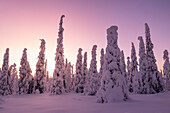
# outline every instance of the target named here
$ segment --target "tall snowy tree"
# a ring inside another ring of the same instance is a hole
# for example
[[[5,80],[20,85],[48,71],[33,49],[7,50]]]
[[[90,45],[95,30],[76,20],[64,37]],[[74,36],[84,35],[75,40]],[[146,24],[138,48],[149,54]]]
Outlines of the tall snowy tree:
[[[159,72],[157,68],[156,61],[153,50],[153,46],[154,48],[152,41],[151,43],[151,38],[150,31],[149,27],[147,23],[145,23],[145,28],[146,44],[146,51],[147,65],[147,69],[146,74],[148,77],[149,89],[149,93],[157,93],[161,91],[163,91],[163,86],[161,80],[162,82],[161,77],[162,79],[161,75],[162,76]]]
[[[37,89],[40,93],[44,93],[45,91],[46,81],[44,80],[46,80],[45,76],[46,78],[45,71],[45,45],[46,43],[44,39],[41,39],[40,52],[39,51],[38,61],[36,65],[36,73],[34,82],[34,86],[35,90],[34,88],[35,92]]]
[[[102,47],[101,51],[100,62],[100,74],[99,75],[101,79],[102,77],[103,71],[104,59],[104,49]]]
[[[32,71],[30,67],[29,62],[27,60],[27,51],[26,47],[23,51],[23,53],[20,64],[21,66],[19,69],[19,78],[20,76],[18,83],[19,90],[19,94],[27,94],[32,93],[33,89],[33,85],[31,83],[33,78],[32,74],[31,76]]]
[[[83,87],[84,89],[82,82],[81,83],[82,77],[82,50],[83,49],[79,48],[77,57],[76,68],[76,76],[74,82],[75,80],[75,91],[78,93],[83,93]]]
[[[84,55],[83,63],[82,68],[82,77],[81,81],[83,85],[83,94],[85,91],[84,92],[85,89],[87,80],[89,79],[88,75],[87,62],[87,52],[85,52]]]
[[[148,84],[148,77],[146,76],[147,64],[146,56],[145,51],[145,47],[143,39],[140,35],[138,38],[139,42],[139,70],[141,87],[139,93],[146,94],[147,94],[149,90],[148,87],[149,89]]]
[[[4,56],[2,68],[0,79],[0,95],[4,96],[5,95],[10,95],[11,94],[10,90],[9,79],[8,73],[9,65],[9,48],[7,48],[5,53]]]
[[[137,60],[135,47],[133,43],[132,41],[131,57],[131,65],[130,63],[131,67],[130,70],[131,68],[131,76],[130,81],[131,81],[129,89],[130,92],[133,92],[138,93],[140,90],[140,80],[137,67],[138,65]]]
[[[166,90],[170,90],[170,65],[169,58],[169,54],[167,50],[166,50],[162,53],[164,53],[163,57],[164,61],[165,61],[163,67],[163,71],[166,84],[165,82],[165,84]]]
[[[88,75],[90,79],[89,78],[89,82],[87,82],[88,84],[88,89],[87,92],[88,90],[87,94],[90,95],[96,95],[97,92],[99,88],[100,84],[99,75],[97,71],[97,63],[96,56],[97,54],[96,53],[97,45],[94,45],[92,49],[92,53],[91,51],[92,57],[90,65],[89,72],[88,74],[90,75]]]
[[[59,25],[59,29],[57,43],[56,53],[55,60],[55,67],[53,75],[53,80],[51,92],[53,94],[62,94],[64,91],[63,82],[64,70],[65,72],[64,65],[64,56],[63,41],[63,30],[64,32],[63,23],[63,18],[66,16],[62,15],[60,21]]]
[[[126,92],[124,84],[125,82],[124,76],[121,74],[120,65],[120,50],[117,43],[118,35],[118,31],[117,33],[118,27],[116,26],[111,26],[111,27],[107,29],[107,44],[106,53],[104,59],[104,68],[101,82],[101,86],[99,90],[98,89],[97,98],[97,102],[102,103],[108,103],[112,102],[116,100],[120,100],[120,101],[124,100],[124,101],[128,99],[127,92]]]

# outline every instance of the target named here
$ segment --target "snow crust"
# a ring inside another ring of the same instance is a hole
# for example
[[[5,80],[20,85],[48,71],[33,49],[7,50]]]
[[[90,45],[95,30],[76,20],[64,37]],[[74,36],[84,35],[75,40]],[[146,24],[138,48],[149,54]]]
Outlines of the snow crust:
[[[42,94],[21,95],[8,96],[0,97],[0,113],[169,113],[170,109],[169,104],[170,106],[170,92],[164,92],[166,93],[152,94],[133,94],[129,95],[130,100],[126,101],[114,101],[116,102],[106,104],[96,103],[96,97],[94,96],[85,96],[82,94],[77,94],[73,93],[60,95],[49,95],[48,93]]]

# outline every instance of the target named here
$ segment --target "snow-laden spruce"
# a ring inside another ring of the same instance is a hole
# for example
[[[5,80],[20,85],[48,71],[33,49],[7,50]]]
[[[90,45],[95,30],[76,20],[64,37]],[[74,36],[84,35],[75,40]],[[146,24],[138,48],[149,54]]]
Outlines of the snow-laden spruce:
[[[2,69],[0,79],[0,95],[5,96],[6,95],[10,95],[11,94],[10,90],[9,81],[8,82],[9,78],[8,72],[9,66],[9,48],[7,48],[5,54],[4,55]]]
[[[127,76],[126,67],[124,55],[123,49],[120,53],[120,66],[121,72],[125,79],[125,85],[124,83],[125,87],[125,90],[129,90],[128,89],[128,80]],[[127,92],[128,92],[129,91],[127,91]]]
[[[128,55],[127,60],[127,79],[128,83],[127,81],[128,89],[129,91],[129,87],[131,82],[130,79],[131,81],[130,77],[131,79],[130,74],[130,57]]]
[[[138,37],[139,43],[139,67],[140,81],[141,85],[139,93],[145,94],[149,93],[148,90],[149,92],[148,81],[148,77],[146,76],[147,64],[146,56],[145,51],[145,47],[144,42],[142,36],[140,36]]]
[[[55,56],[56,54],[55,59],[55,68],[53,74],[53,81],[51,91],[52,94],[62,94],[64,91],[63,82],[63,78],[65,69],[63,68],[65,68],[64,65],[64,56],[63,41],[63,33],[64,29],[62,25],[63,25],[63,18],[66,16],[62,15],[60,21],[59,25],[59,29],[57,43],[56,53]]]
[[[131,81],[130,79],[131,82],[130,87],[131,85],[133,86],[129,88],[129,91],[132,92],[138,93],[140,90],[140,78],[137,67],[138,65],[136,54],[136,52],[135,47],[133,42],[132,42],[131,57],[131,65],[130,63],[131,67],[130,70],[131,68]]]
[[[156,61],[153,50],[153,46],[154,48],[152,41],[151,43],[151,38],[150,31],[149,27],[147,23],[145,23],[145,28],[146,44],[146,51],[147,65],[146,76],[148,77],[149,93],[157,93],[161,91],[163,91],[162,75],[159,72],[157,68]]]
[[[36,73],[34,83],[34,91],[37,91],[35,92],[39,91],[39,93],[44,93],[45,92],[46,80],[45,76],[46,78],[45,73],[45,45],[46,43],[44,39],[41,39],[40,52],[39,51],[38,61],[36,65]]]
[[[97,102],[102,103],[109,103],[115,101],[119,101],[126,100],[128,99],[127,92],[126,92],[124,84],[125,84],[125,79],[124,77],[121,73],[120,66],[120,50],[117,43],[118,36],[118,32],[117,34],[118,27],[116,26],[111,26],[111,27],[107,29],[107,46],[105,55],[104,59],[104,68],[102,77],[101,82],[101,86],[99,90],[98,89],[97,98]]]
[[[45,82],[46,82],[45,86],[45,90],[46,92],[50,92],[50,88],[51,82],[49,76],[49,72],[47,70],[47,60],[46,58],[45,65]]]
[[[170,90],[170,68],[169,55],[168,50],[164,50],[163,55],[164,62],[163,69],[164,76],[165,80],[165,86],[166,90]]]
[[[19,90],[19,94],[29,94],[33,92],[33,77],[31,73],[32,73],[32,71],[30,67],[29,62],[27,60],[27,50],[26,47],[23,51],[23,53],[20,64],[21,66],[19,69],[19,78],[20,76],[18,83]]]
[[[83,85],[83,93],[88,91],[86,91],[84,90],[88,88],[84,88],[88,85],[86,84],[89,79],[87,65],[87,52],[85,52],[84,55],[83,63],[82,68],[82,80],[81,81]]]
[[[102,47],[101,51],[100,62],[100,69],[99,74],[101,80],[103,72],[104,59],[104,49]]]
[[[96,95],[97,92],[99,88],[100,84],[99,73],[98,75],[97,68],[97,63],[96,56],[97,54],[96,53],[97,45],[94,45],[91,52],[92,57],[91,61],[88,75],[89,77],[89,81],[87,81],[88,88],[87,86],[87,92],[84,92],[88,95]]]
[[[67,93],[71,91],[71,86],[72,88],[71,83],[71,65],[70,61],[69,64],[67,58],[66,61],[65,66],[65,70],[64,83],[63,81],[64,85],[63,83],[65,89],[65,93],[66,91]]]
[[[74,81],[75,85],[75,92],[79,93],[83,93],[84,83],[83,85],[81,81],[82,79],[82,50],[83,49],[79,48],[77,57],[76,68],[76,76]]]
[[[14,64],[10,66],[8,74],[9,74],[9,78],[8,81],[9,79],[10,93],[13,94],[18,94],[19,89],[18,86],[18,77],[17,72],[16,65],[14,62]]]

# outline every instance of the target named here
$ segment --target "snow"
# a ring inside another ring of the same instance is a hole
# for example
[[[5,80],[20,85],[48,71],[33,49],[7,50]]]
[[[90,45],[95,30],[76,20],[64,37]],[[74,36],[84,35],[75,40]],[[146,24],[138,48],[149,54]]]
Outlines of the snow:
[[[151,94],[144,94],[146,95],[138,94],[131,94],[129,95],[130,99],[127,101],[119,101],[111,103],[104,104],[98,103],[96,103],[96,97],[94,96],[85,96],[81,94],[72,93],[60,95],[51,95],[47,93],[43,94],[22,95],[6,96],[2,97],[2,100],[0,97],[0,113],[114,113],[165,113],[169,113],[170,109],[169,104],[170,106],[170,92],[165,92],[167,93]]]

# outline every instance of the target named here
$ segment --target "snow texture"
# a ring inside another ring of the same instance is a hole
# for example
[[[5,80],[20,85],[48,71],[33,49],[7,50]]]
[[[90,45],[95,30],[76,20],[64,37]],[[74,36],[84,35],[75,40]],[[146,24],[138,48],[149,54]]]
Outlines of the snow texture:
[[[57,96],[49,96],[49,94],[42,94],[22,95],[17,95],[5,97],[0,98],[0,112],[3,113],[169,113],[170,109],[169,104],[170,106],[170,92],[165,92],[167,93],[152,94],[148,94],[142,95],[138,94],[128,95],[131,99],[127,101],[123,102],[117,102],[105,104],[100,104],[96,103],[96,97],[94,96],[83,96],[79,94],[75,94],[69,93],[71,94],[65,94]]]

